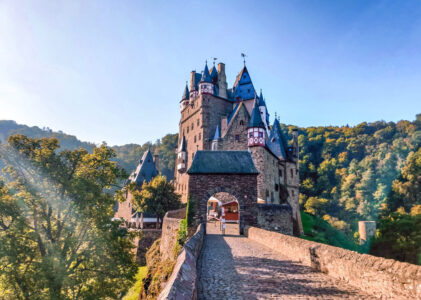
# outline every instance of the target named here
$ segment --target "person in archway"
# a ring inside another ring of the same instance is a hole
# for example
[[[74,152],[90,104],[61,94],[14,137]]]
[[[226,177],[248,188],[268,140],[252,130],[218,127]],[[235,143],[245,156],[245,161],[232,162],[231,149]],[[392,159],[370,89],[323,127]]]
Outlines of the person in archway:
[[[222,235],[226,235],[225,234],[226,225],[225,218],[222,218],[221,220],[222,234]]]

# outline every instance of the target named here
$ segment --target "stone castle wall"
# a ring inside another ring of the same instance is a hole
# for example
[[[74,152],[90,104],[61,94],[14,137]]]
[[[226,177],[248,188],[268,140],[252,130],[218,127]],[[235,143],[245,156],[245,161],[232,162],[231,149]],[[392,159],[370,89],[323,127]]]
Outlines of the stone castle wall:
[[[185,209],[182,215],[178,209],[175,213],[171,212],[167,212],[164,218],[163,222],[161,240],[160,246],[161,260],[163,261],[167,259],[174,260],[174,248],[176,244],[178,231],[180,227],[180,222],[185,216]],[[174,217],[168,217],[169,214]]]
[[[173,271],[165,287],[158,297],[159,300],[168,299],[197,299],[197,271],[196,264],[202,247],[205,231],[203,226],[199,225],[196,232],[191,239],[187,241],[177,258],[177,261]]]
[[[332,277],[345,281],[351,285],[375,296],[390,299],[421,299],[421,266],[414,265],[393,260],[373,256],[343,249],[286,235],[252,227],[247,227],[245,232],[249,239],[260,243],[294,260],[327,274]]]
[[[281,204],[283,205],[275,204],[260,204],[257,206],[258,210],[258,215],[257,219],[259,228],[274,231],[288,235],[293,235],[292,208],[287,204]]]
[[[248,150],[247,135],[247,128],[250,118],[246,109],[244,105],[240,104],[241,106],[238,111],[236,117],[231,122],[230,126],[228,127],[226,132],[221,132],[223,137],[218,144],[218,150]]]
[[[135,249],[136,253],[136,262],[140,264],[142,266],[146,265],[146,253],[148,250],[156,240],[160,238],[161,236],[162,231],[159,229],[143,229],[142,232],[142,238],[140,239],[136,238],[134,242],[134,244],[138,247]]]

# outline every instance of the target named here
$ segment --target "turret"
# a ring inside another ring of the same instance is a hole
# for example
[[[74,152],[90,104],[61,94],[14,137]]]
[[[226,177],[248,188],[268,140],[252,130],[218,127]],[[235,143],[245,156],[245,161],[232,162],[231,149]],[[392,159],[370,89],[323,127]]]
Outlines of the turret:
[[[186,148],[187,148],[185,139],[184,134],[181,139],[177,154],[177,168],[178,172],[182,173],[186,171],[186,167],[187,163],[186,161],[187,159],[187,155]]]
[[[226,79],[225,68],[225,64],[223,63],[219,63],[218,66],[218,85],[219,89],[218,96],[222,98],[227,98],[227,87],[228,87]]]
[[[268,112],[267,107],[262,94],[262,90],[260,90],[259,102],[259,108],[262,120],[265,125],[265,128],[268,133],[269,133],[269,116]]]
[[[180,109],[183,110],[184,108],[188,106],[189,102],[189,90],[187,84],[187,82],[183,93],[182,98],[180,102]]]
[[[218,150],[218,142],[220,138],[220,134],[219,125],[217,125],[213,140],[212,141],[211,150],[214,151]]]
[[[199,83],[199,94],[214,94],[214,86],[212,82],[208,67],[206,62],[205,68],[203,72],[201,80]]]
[[[260,146],[265,147],[266,129],[261,117],[259,107],[257,102],[257,98],[255,96],[254,104],[250,119],[248,126],[248,145],[249,147],[256,146]]]

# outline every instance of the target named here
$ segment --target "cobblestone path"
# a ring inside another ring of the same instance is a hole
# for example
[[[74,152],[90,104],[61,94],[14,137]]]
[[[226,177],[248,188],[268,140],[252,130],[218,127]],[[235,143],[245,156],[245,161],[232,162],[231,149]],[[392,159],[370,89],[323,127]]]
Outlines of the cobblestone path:
[[[242,236],[235,235],[238,231],[231,224],[227,226],[227,235],[220,236],[219,226],[211,223],[207,225],[207,234],[204,241],[203,248],[198,263],[198,299],[335,299],[376,299],[340,281],[318,272],[314,272],[311,268],[301,265],[262,245],[252,241]]]

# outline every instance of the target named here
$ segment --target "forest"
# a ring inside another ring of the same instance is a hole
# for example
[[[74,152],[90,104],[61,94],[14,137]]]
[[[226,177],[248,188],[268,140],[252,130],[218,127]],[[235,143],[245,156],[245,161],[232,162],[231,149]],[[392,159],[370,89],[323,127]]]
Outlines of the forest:
[[[300,204],[303,211],[325,221],[351,238],[358,242],[358,220],[376,220],[378,227],[377,238],[372,242],[371,253],[414,263],[421,263],[421,113],[413,121],[386,122],[382,121],[368,123],[364,122],[355,126],[324,126],[303,128],[290,125],[281,124],[286,140],[291,141],[293,128],[299,128],[300,161]],[[170,180],[173,176],[175,158],[174,151],[177,145],[177,134],[168,134],[161,139],[141,145],[131,144],[110,147],[117,153],[113,160],[128,173],[134,169],[142,155],[149,148],[160,155],[160,170]],[[12,121],[0,121],[0,139],[15,133],[23,134],[32,137],[57,137],[63,149],[73,149],[81,146],[91,152],[95,144],[78,141],[76,137],[46,129],[19,125]]]

